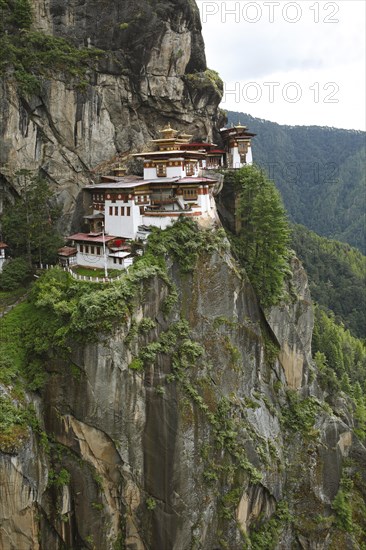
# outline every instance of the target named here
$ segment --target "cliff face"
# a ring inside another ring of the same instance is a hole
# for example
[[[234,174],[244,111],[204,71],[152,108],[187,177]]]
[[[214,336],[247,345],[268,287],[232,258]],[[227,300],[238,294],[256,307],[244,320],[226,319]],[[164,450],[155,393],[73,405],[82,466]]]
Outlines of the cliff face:
[[[38,394],[28,393],[38,420],[14,451],[0,454],[0,547],[6,550],[185,550],[299,548],[310,550],[358,548],[357,535],[341,528],[331,505],[347,477],[356,479],[348,493],[355,507],[364,499],[366,452],[353,432],[352,415],[346,402],[339,398],[337,417],[324,402],[310,354],[313,317],[306,275],[295,258],[292,263],[291,299],[264,314],[246,277],[233,258],[225,240],[212,251],[202,245],[198,259],[189,273],[181,269],[175,257],[169,256],[167,277],[142,277],[132,307],[115,321],[114,330],[91,341],[69,341],[66,357],[43,345],[42,367],[47,371],[46,384]],[[4,114],[0,140],[2,183],[17,188],[16,169],[25,168],[42,171],[49,179],[64,210],[65,231],[71,225],[81,187],[86,183],[89,170],[105,159],[141,148],[165,122],[200,136],[212,138],[220,95],[219,84],[207,73],[197,8],[191,1],[157,2],[34,0],[35,27],[53,35],[69,38],[76,45],[92,45],[105,51],[85,90],[78,90],[60,73],[44,81],[39,96],[20,96],[11,80],[2,82],[0,102]],[[113,312],[123,310],[111,293],[104,305]],[[73,304],[60,301],[58,310],[66,313]],[[186,242],[178,243],[183,256],[187,251]],[[231,210],[226,201],[223,215]],[[84,316],[94,315],[92,306]]]
[[[324,405],[309,356],[312,327],[312,311],[306,277],[297,261],[293,262],[293,285],[298,297],[263,316],[251,287],[233,259],[224,241],[215,253],[202,253],[191,273],[182,273],[176,262],[169,263],[169,285],[156,275],[143,283],[131,315],[120,321],[112,336],[100,336],[97,342],[74,347],[69,360],[53,359],[47,362],[48,379],[38,411],[42,427],[52,443],[51,451],[31,437],[16,456],[3,455],[1,465],[3,519],[0,529],[2,549],[106,549],[162,550],[267,548],[302,549],[359,548],[353,536],[337,528],[331,506],[346,472],[364,476],[365,450],[352,433],[351,419],[337,417]],[[172,282],[179,298],[171,314],[166,309]],[[136,362],[136,358],[143,358],[144,370]],[[310,424],[302,418],[310,413]]]
[[[35,28],[48,34],[67,39],[77,47],[92,46],[104,51],[95,71],[90,71],[87,84],[82,90],[60,72],[54,73],[52,78],[44,79],[39,95],[20,94],[11,78],[2,79],[0,89],[0,102],[3,118],[0,130],[0,175],[9,187],[19,188],[15,172],[20,169],[39,170],[48,178],[64,211],[64,229],[69,229],[80,189],[87,183],[89,171],[100,163],[117,155],[139,150],[151,139],[157,136],[157,131],[168,122],[181,129],[199,136],[212,138],[218,114],[217,109],[220,99],[220,85],[206,72],[206,64],[198,10],[194,2],[183,0],[179,1],[149,2],[142,0],[127,2],[123,0],[101,2],[94,0],[77,1],[36,0],[32,3]]]

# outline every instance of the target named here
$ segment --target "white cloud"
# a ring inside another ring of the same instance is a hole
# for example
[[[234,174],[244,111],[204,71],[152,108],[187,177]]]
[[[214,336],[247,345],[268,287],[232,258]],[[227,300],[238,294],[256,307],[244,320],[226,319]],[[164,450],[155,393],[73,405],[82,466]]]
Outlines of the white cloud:
[[[219,72],[226,84],[226,90],[234,89],[240,84],[241,102],[237,102],[237,96],[227,94],[222,108],[247,112],[255,116],[289,124],[314,124],[350,128],[365,129],[365,2],[356,0],[326,1],[268,2],[261,0],[251,2],[199,0],[198,4],[201,13],[208,65]],[[255,81],[262,88],[262,95],[258,102],[245,101],[247,92],[256,90],[245,88],[246,83]],[[295,88],[288,87],[289,82],[296,82],[302,93],[298,102],[292,103],[282,98],[282,91],[295,92]],[[279,82],[280,86],[274,88],[274,102],[269,102],[268,87],[263,87],[264,82]],[[332,88],[329,83],[334,83],[333,90],[338,90],[334,95],[329,97]],[[319,101],[317,101],[317,85],[319,89]]]

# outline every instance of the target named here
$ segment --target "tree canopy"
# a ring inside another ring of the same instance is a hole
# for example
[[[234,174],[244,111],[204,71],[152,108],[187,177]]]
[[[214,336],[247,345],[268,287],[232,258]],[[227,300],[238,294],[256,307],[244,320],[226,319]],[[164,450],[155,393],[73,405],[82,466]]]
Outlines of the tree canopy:
[[[270,306],[277,302],[283,293],[285,275],[288,270],[288,258],[289,228],[285,210],[280,195],[272,181],[268,179],[263,171],[254,166],[246,166],[238,170],[231,171],[225,175],[225,182],[232,182],[238,193],[238,207],[237,216],[240,221],[240,229],[237,236],[233,238],[234,246],[239,259],[245,268],[263,306]]]
[[[11,257],[25,257],[30,265],[37,262],[52,263],[57,259],[57,250],[63,242],[57,230],[57,222],[61,212],[60,208],[56,205],[46,180],[37,176],[33,176],[26,169],[18,172],[21,193],[15,204],[6,206],[2,219],[3,238],[9,247]]]
[[[300,225],[293,225],[292,230],[292,246],[301,260],[308,274],[312,298],[324,308],[333,312],[338,323],[343,323],[354,335],[363,338],[366,332],[366,259],[361,252],[345,243],[334,241],[320,236]]]

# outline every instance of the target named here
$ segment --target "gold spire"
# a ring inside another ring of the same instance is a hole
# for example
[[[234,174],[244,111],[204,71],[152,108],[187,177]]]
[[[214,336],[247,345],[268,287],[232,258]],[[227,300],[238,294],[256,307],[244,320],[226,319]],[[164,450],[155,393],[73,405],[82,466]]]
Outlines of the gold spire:
[[[168,123],[160,132],[164,138],[169,139],[175,137],[178,132],[178,131],[171,128],[170,123]]]

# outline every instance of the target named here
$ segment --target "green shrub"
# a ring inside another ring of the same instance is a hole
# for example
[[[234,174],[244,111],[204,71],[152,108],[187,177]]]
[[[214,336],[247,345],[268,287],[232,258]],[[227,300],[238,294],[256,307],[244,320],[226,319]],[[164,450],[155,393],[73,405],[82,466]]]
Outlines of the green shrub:
[[[282,407],[281,414],[281,419],[287,429],[296,432],[300,432],[304,435],[312,434],[316,416],[321,411],[321,406],[316,398],[310,397],[302,399],[295,391],[288,390],[287,393],[288,403],[288,407]]]
[[[0,451],[7,453],[15,453],[21,444],[23,438],[27,436],[28,418],[28,411],[18,402],[6,395],[0,395]]]
[[[350,533],[353,531],[352,508],[349,492],[346,492],[343,488],[339,489],[339,490],[332,503],[332,508],[336,514],[336,525],[341,529],[345,531]]]
[[[64,468],[63,468],[58,472],[51,470],[49,471],[48,480],[48,485],[51,486],[61,487],[70,483],[71,477],[70,473]]]
[[[146,502],[146,506],[149,511],[153,511],[156,508],[157,504],[155,499],[151,497],[148,497],[145,502]]]
[[[31,270],[27,261],[23,258],[16,258],[11,260],[6,261],[0,274],[0,288],[8,291],[17,289],[28,281],[31,275]]]
[[[144,365],[143,361],[142,360],[138,358],[134,358],[129,365],[129,367],[131,370],[138,371],[143,371]]]

